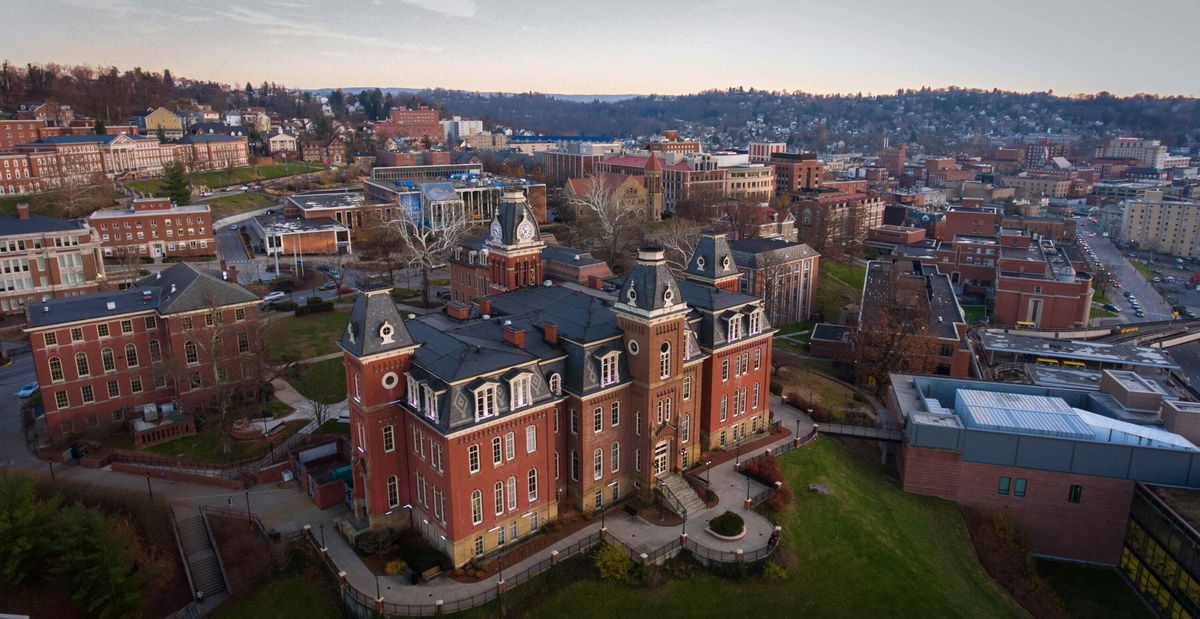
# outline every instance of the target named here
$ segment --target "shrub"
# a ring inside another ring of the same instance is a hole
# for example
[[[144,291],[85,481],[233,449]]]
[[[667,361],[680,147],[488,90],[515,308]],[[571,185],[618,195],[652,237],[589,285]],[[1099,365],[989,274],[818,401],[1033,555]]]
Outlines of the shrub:
[[[773,582],[780,582],[788,579],[789,575],[785,569],[772,561],[768,561],[764,564],[762,572],[764,577]]]
[[[783,388],[781,384],[776,382],[771,382],[769,386],[769,391],[771,395],[781,396]]]
[[[773,486],[777,481],[782,482],[786,482],[781,466],[778,460],[773,454],[767,453],[750,461],[746,467],[746,471],[749,475],[767,486]]]
[[[334,303],[325,302],[317,298],[310,298],[306,305],[296,307],[294,311],[296,316],[334,311]]]
[[[772,511],[777,512],[783,511],[791,502],[793,498],[793,493],[786,485],[782,485],[771,494],[767,502],[768,506]]]
[[[276,311],[284,312],[297,310],[298,306],[295,302],[291,301],[285,301],[276,303],[271,307]]]
[[[633,561],[623,549],[607,543],[601,543],[593,553],[593,557],[601,579],[610,582],[623,582],[628,580],[630,571],[633,566]]]
[[[407,566],[405,562],[400,560],[391,560],[385,566],[385,573],[388,575],[394,575],[400,573]]]
[[[710,530],[719,535],[730,537],[736,536],[744,531],[744,522],[741,516],[731,511],[726,511],[725,513],[709,521],[708,525]]]
[[[707,489],[705,493],[705,499],[706,503],[712,503],[717,501],[718,497],[716,493],[711,489]]]

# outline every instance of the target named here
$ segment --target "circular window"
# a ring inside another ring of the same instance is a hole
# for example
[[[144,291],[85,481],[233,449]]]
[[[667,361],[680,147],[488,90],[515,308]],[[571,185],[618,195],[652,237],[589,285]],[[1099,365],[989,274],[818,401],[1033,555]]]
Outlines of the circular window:
[[[660,348],[661,352],[669,352],[670,346],[671,345],[667,342],[663,342]]]
[[[705,259],[701,256],[697,256],[696,260],[696,264],[698,268],[703,268],[705,264]]]
[[[630,303],[636,301],[637,295],[635,288],[632,285],[627,292],[627,298]]]
[[[730,260],[728,256],[727,256],[723,258],[722,262],[722,266],[724,269],[728,269],[730,265]]]
[[[627,345],[627,349],[631,355],[637,355],[639,351],[639,346],[636,340],[630,340]]]
[[[380,328],[379,334],[383,338],[387,338],[393,335],[394,329],[390,324],[384,323]]]
[[[668,303],[672,302],[673,296],[673,291],[669,287],[664,290],[663,297],[664,301]]]
[[[399,379],[398,375],[394,372],[390,372],[385,374],[382,378],[382,384],[384,388],[389,389],[395,388],[399,384]]]

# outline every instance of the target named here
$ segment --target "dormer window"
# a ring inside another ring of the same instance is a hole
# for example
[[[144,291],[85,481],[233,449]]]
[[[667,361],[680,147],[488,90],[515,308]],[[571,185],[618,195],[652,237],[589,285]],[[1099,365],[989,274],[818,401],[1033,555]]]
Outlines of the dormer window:
[[[557,396],[562,394],[561,381],[561,375],[557,373],[552,373],[548,379],[549,390],[552,394]]]
[[[515,409],[527,406],[532,403],[531,376],[526,373],[513,378],[510,382],[510,408]]]
[[[489,384],[478,388],[475,392],[475,417],[477,421],[493,416],[497,414],[496,396],[497,386],[494,384]]]
[[[756,334],[762,331],[762,310],[757,310],[749,315],[749,332],[751,335]]]
[[[727,339],[731,341],[742,338],[742,315],[737,315],[728,319],[728,335]]]
[[[668,287],[664,290],[663,295],[663,299],[665,304],[671,304],[673,297],[673,293],[672,289]]]
[[[634,286],[632,284],[627,291],[627,301],[632,304],[636,302],[637,294]]]
[[[426,417],[437,422],[438,416],[437,396],[432,387],[427,384],[422,385],[424,397],[424,404],[423,409]]]
[[[615,351],[601,358],[601,386],[607,386],[617,382],[618,376],[617,367],[617,363],[619,352]]]
[[[420,408],[420,392],[421,384],[411,375],[407,375],[407,402],[412,409],[417,410]]]
[[[729,257],[725,256],[722,260],[722,268],[726,270],[730,269],[730,264],[731,262]]]
[[[705,265],[705,259],[701,256],[697,256],[696,260],[696,264],[698,268],[703,268]]]

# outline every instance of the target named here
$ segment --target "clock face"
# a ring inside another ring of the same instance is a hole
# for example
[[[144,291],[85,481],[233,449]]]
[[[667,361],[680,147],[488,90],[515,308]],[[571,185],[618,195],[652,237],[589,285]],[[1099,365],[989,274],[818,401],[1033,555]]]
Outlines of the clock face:
[[[528,240],[532,238],[534,234],[534,230],[532,225],[528,222],[524,222],[519,226],[518,231],[520,238]]]
[[[500,223],[497,221],[493,221],[491,228],[491,234],[492,240],[496,241],[500,241],[502,236],[502,229]]]

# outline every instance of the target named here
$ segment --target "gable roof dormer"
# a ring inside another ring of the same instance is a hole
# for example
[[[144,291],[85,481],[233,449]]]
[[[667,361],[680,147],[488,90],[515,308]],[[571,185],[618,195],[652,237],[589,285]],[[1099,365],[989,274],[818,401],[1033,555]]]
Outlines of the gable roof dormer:
[[[688,279],[730,289],[736,289],[736,283],[740,276],[740,272],[733,258],[725,233],[716,231],[706,231],[701,236],[685,270],[684,276]],[[733,287],[729,288],[727,283],[732,283]]]

